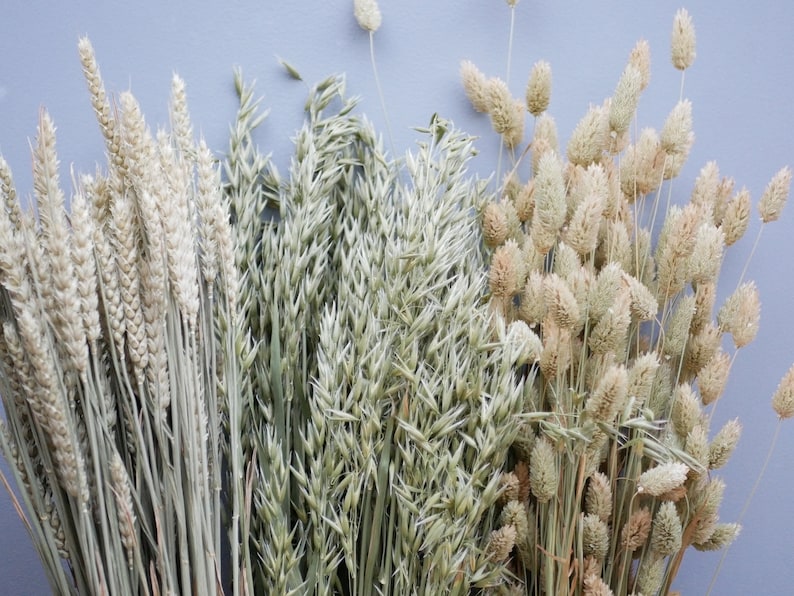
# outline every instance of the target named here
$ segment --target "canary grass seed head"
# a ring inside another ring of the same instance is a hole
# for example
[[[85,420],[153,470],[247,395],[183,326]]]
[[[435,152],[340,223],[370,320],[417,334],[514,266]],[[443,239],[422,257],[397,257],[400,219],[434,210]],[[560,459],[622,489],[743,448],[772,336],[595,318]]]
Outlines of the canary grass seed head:
[[[671,56],[672,62],[675,68],[683,71],[691,66],[696,56],[696,38],[694,26],[691,17],[687,11],[683,8],[678,10],[674,18],[671,43]]]
[[[585,513],[597,516],[602,522],[609,522],[612,515],[613,499],[613,495],[609,478],[603,472],[596,472],[590,477],[585,497]]]
[[[709,445],[709,470],[715,470],[723,467],[731,457],[741,435],[742,427],[738,419],[734,419],[728,421],[720,430]]]
[[[629,64],[633,65],[639,72],[641,76],[640,81],[640,87],[641,91],[647,88],[650,81],[651,71],[650,47],[647,40],[639,40],[631,51],[629,58]]]
[[[737,242],[745,233],[749,226],[751,210],[751,197],[748,189],[742,189],[727,203],[720,227],[723,231],[725,238],[725,245],[730,246]]]
[[[652,522],[652,516],[650,510],[644,506],[632,514],[621,530],[621,544],[628,552],[634,552],[643,546],[650,534]]]
[[[758,208],[762,221],[765,223],[778,220],[788,198],[792,175],[792,170],[787,166],[777,172],[769,182],[758,204]]]
[[[701,408],[697,396],[688,383],[682,383],[676,386],[673,395],[672,413],[671,417],[674,429],[676,433],[681,439],[685,439],[695,426],[700,423],[702,416]]]
[[[587,514],[583,516],[582,529],[582,545],[584,556],[591,556],[600,561],[604,560],[609,550],[610,542],[610,535],[609,528],[605,522],[597,515],[591,514]]]
[[[674,554],[679,551],[682,545],[682,525],[674,503],[666,501],[660,505],[654,518],[650,544],[653,552],[660,556],[665,557]]]
[[[737,523],[716,523],[708,539],[702,542],[697,543],[693,543],[694,548],[700,551],[711,551],[722,550],[731,544],[738,536],[741,530],[741,525]]]
[[[613,95],[610,104],[608,118],[610,132],[614,139],[627,131],[635,114],[642,89],[643,76],[639,69],[633,64],[629,63],[624,70]]]
[[[488,93],[488,78],[478,69],[474,63],[468,60],[461,61],[460,74],[465,94],[471,103],[476,112],[486,113],[489,111],[490,103]]]
[[[366,31],[371,33],[377,31],[381,24],[382,18],[378,4],[376,0],[353,0],[354,16],[360,27]]]
[[[606,147],[609,130],[609,113],[601,106],[591,106],[587,113],[578,123],[573,132],[567,146],[567,155],[569,162],[575,165],[587,166],[600,160]]]
[[[781,420],[794,417],[794,365],[793,364],[781,380],[772,398],[772,407]]]
[[[489,283],[492,294],[497,297],[504,298],[512,297],[520,292],[525,280],[526,270],[523,263],[521,251],[515,241],[510,240],[496,249],[492,258],[489,276]]]
[[[530,486],[531,492],[539,503],[546,503],[556,494],[559,480],[558,464],[554,446],[545,436],[540,436],[535,442],[531,454],[530,465]]]
[[[517,533],[515,527],[511,525],[507,525],[491,532],[488,544],[485,551],[489,560],[495,563],[503,562],[508,558],[516,543],[516,537]]]
[[[718,313],[717,319],[720,330],[731,334],[736,348],[742,348],[754,340],[758,332],[760,324],[760,296],[756,285],[752,281],[741,284],[737,289],[726,301]]]
[[[657,497],[674,489],[682,485],[686,480],[690,469],[687,465],[680,462],[668,462],[670,463],[660,464],[642,473],[637,481],[637,492],[646,495]]]
[[[720,349],[718,351],[698,374],[698,387],[702,402],[704,406],[714,403],[722,394],[727,384],[731,363],[731,356]]]
[[[550,101],[552,82],[552,77],[551,68],[548,62],[544,61],[538,61],[533,65],[527,85],[526,92],[526,105],[527,109],[533,116],[538,117],[547,110]]]

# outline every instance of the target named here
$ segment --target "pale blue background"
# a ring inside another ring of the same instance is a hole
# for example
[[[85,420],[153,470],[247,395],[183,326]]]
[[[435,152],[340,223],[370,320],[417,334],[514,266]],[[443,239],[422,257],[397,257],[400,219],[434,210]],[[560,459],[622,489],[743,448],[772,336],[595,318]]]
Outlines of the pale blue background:
[[[306,87],[289,79],[275,61],[277,54],[296,66],[309,84],[334,72],[347,72],[349,92],[363,96],[362,110],[385,132],[369,63],[368,40],[352,19],[351,0],[277,2],[272,0],[215,2],[7,2],[0,23],[0,150],[12,166],[20,194],[30,193],[28,139],[34,135],[39,106],[47,106],[58,127],[59,152],[66,181],[70,164],[85,172],[104,161],[102,141],[89,105],[76,50],[77,37],[87,33],[94,43],[108,90],[133,89],[151,125],[165,124],[171,72],[178,71],[186,81],[193,121],[215,151],[223,150],[235,107],[231,68],[239,64],[248,78],[256,78],[271,112],[259,141],[286,164],[289,136],[299,123]],[[794,2],[689,1],[698,34],[697,60],[686,76],[685,95],[693,101],[696,141],[689,164],[674,187],[679,201],[687,200],[693,178],[706,161],[714,159],[757,199],[770,177],[783,165],[794,165]],[[672,18],[681,1],[634,2],[611,0],[592,2],[522,0],[518,3],[512,85],[515,95],[521,94],[531,65],[540,58],[550,61],[555,75],[551,108],[564,142],[590,103],[598,103],[611,94],[631,48],[640,37],[650,41],[653,61],[651,85],[640,103],[640,125],[660,127],[678,97],[680,74],[669,65],[668,48]],[[376,52],[398,153],[412,146],[416,138],[410,127],[424,125],[435,111],[482,137],[475,166],[484,176],[494,169],[496,144],[486,119],[472,112],[459,89],[459,60],[469,57],[490,76],[505,74],[509,12],[503,0],[401,0],[381,3],[385,23],[376,35]],[[723,520],[735,520],[749,491],[777,423],[768,400],[794,357],[794,281],[791,262],[794,251],[794,205],[788,206],[781,220],[767,227],[750,269],[763,298],[763,326],[756,342],[740,353],[714,423],[715,430],[728,418],[740,416],[745,426],[743,440],[723,475],[727,483]],[[745,530],[731,550],[713,594],[791,594],[794,583],[794,421],[788,421],[758,494],[744,520]],[[47,588],[31,545],[5,494],[0,491],[0,594],[46,594]],[[687,594],[703,594],[719,556],[689,551],[675,587]],[[756,220],[747,237],[728,253],[720,290],[723,297],[734,288],[759,226]]]

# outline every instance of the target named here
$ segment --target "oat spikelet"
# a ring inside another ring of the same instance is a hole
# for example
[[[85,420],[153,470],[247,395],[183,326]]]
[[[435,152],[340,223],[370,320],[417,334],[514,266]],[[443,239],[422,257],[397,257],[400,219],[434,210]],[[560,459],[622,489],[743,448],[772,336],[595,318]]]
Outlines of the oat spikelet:
[[[696,38],[694,26],[691,18],[686,9],[679,9],[674,18],[671,45],[671,56],[672,62],[675,68],[683,71],[691,66],[696,56]]]
[[[792,172],[790,168],[786,166],[777,172],[769,182],[758,204],[758,208],[762,221],[765,223],[778,220],[789,195]]]
[[[723,231],[725,238],[725,244],[730,247],[741,238],[745,233],[749,226],[751,209],[751,197],[748,189],[743,189],[727,203],[720,227]]]
[[[632,552],[642,547],[650,534],[652,519],[651,514],[647,507],[643,507],[632,514],[621,530],[621,544],[627,551]]]
[[[468,60],[461,61],[460,74],[464,91],[475,110],[482,113],[488,113],[490,105],[487,90],[488,86],[488,78],[478,69],[474,63]]]
[[[526,105],[529,112],[536,117],[540,116],[548,107],[550,101],[552,82],[552,76],[550,64],[544,61],[539,61],[534,64],[531,71],[526,90]]]
[[[794,416],[794,365],[793,364],[781,380],[772,398],[772,407],[781,420],[790,418]]]
[[[758,333],[760,322],[760,298],[755,282],[744,282],[726,301],[718,313],[717,320],[721,331],[731,333],[734,343],[737,348],[743,347],[752,342]]]
[[[382,18],[378,4],[376,0],[353,0],[354,10],[354,16],[360,27],[369,32],[374,32],[381,26]]]
[[[530,466],[530,485],[531,491],[539,503],[547,503],[556,493],[559,480],[559,475],[557,459],[553,444],[544,436],[540,436],[535,442],[531,453]]]

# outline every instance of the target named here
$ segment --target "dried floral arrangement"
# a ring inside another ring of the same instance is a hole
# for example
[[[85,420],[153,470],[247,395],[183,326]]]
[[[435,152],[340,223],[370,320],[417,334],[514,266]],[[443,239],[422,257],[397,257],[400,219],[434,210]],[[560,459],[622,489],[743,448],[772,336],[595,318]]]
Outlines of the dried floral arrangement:
[[[742,282],[724,305],[714,304],[723,252],[747,231],[752,199],[711,163],[705,166],[686,205],[673,205],[667,181],[677,177],[692,144],[691,104],[681,98],[660,130],[636,131],[635,109],[649,76],[648,45],[637,44],[611,98],[587,112],[562,153],[550,114],[551,66],[541,61],[533,68],[522,101],[499,78],[488,78],[467,60],[461,67],[462,84],[475,110],[488,114],[503,143],[507,175],[497,163],[498,192],[468,171],[475,140],[435,115],[413,153],[396,160],[345,94],[343,78],[331,77],[312,88],[286,177],[254,144],[253,133],[264,117],[252,88],[236,74],[240,104],[221,169],[203,142],[194,140],[181,79],[173,79],[170,131],[150,132],[131,93],[107,98],[90,43],[80,40],[80,57],[108,155],[106,170],[75,178],[69,209],[59,180],[53,123],[42,112],[34,154],[34,188],[38,218],[21,208],[8,166],[0,160],[0,245],[2,446],[19,496],[4,479],[57,593],[488,594],[667,594],[687,549],[723,549],[738,535],[739,525],[718,520],[724,484],[713,472],[726,464],[740,435],[739,421],[711,430],[711,418],[737,350],[753,340],[758,327],[760,297],[752,282]],[[672,61],[683,72],[695,58],[694,28],[685,10],[674,18]],[[791,173],[787,167],[776,173],[757,205],[764,223],[776,220],[788,196]],[[375,0],[355,0],[354,16],[368,35],[376,80],[375,39],[382,20]],[[794,366],[772,398],[779,420],[794,416]],[[535,120],[532,138],[524,143],[527,112]]]

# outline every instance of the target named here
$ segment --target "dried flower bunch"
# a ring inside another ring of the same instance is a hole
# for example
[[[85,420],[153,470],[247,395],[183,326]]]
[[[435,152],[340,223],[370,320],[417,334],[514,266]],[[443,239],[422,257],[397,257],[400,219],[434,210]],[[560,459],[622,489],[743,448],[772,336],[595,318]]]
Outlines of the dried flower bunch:
[[[634,49],[610,99],[591,108],[575,128],[565,149],[560,148],[554,121],[547,113],[551,92],[550,65],[539,61],[530,73],[525,102],[515,99],[502,79],[485,77],[470,60],[461,64],[461,81],[474,109],[488,114],[514,160],[497,200],[486,205],[481,214],[483,240],[490,249],[489,285],[491,309],[507,331],[523,338],[527,362],[517,370],[525,377],[524,415],[510,470],[505,472],[499,514],[502,526],[491,535],[516,577],[516,592],[555,594],[668,594],[686,549],[711,550],[725,548],[739,533],[739,524],[720,522],[718,512],[725,485],[713,472],[727,463],[742,430],[736,419],[715,432],[709,427],[714,404],[722,395],[735,354],[722,349],[723,336],[731,336],[736,351],[753,340],[758,330],[761,303],[754,283],[745,281],[719,308],[714,302],[724,251],[747,231],[751,210],[750,195],[710,163],[703,167],[687,204],[671,206],[666,181],[678,176],[693,143],[691,103],[681,99],[658,132],[648,127],[635,134],[632,126],[640,94],[649,82],[649,46],[641,41]],[[672,39],[672,64],[683,72],[695,58],[695,32],[689,15],[683,9],[675,15]],[[788,196],[791,173],[786,167],[775,175],[757,205],[763,222],[774,221]],[[773,399],[780,419],[791,416],[791,372]],[[519,156],[527,111],[535,118],[534,135]],[[652,235],[656,217],[664,217],[658,237]]]
[[[252,517],[248,531],[255,592],[368,594],[381,591],[397,594],[465,594],[474,586],[502,583],[506,570],[497,544],[485,542],[497,525],[492,515],[498,497],[502,466],[518,430],[515,416],[522,410],[522,382],[516,379],[515,364],[524,358],[522,344],[513,336],[494,338],[487,307],[482,301],[486,262],[478,244],[470,241],[479,226],[473,215],[489,198],[484,184],[466,173],[466,164],[472,153],[472,141],[437,118],[424,131],[426,138],[404,165],[387,157],[371,126],[353,114],[354,103],[344,98],[344,81],[333,77],[314,87],[307,104],[306,123],[296,137],[296,153],[285,180],[253,146],[250,133],[259,121],[251,92],[238,78],[241,104],[227,161],[228,193],[238,238],[237,261],[243,275],[241,290],[249,333],[258,342],[257,356],[246,373],[258,398],[244,414],[245,459],[251,462]]]
[[[238,326],[234,309],[238,282],[232,238],[218,170],[205,144],[195,142],[188,116],[183,81],[174,77],[171,101],[172,129],[151,135],[133,95],[123,92],[114,103],[107,97],[91,45],[83,38],[78,48],[92,103],[107,147],[107,169],[76,177],[69,214],[59,179],[53,121],[42,111],[33,152],[34,192],[38,217],[21,209],[8,166],[0,159],[2,206],[0,210],[0,363],[0,386],[6,422],[0,425],[0,442],[23,500],[16,504],[38,549],[53,590],[60,594],[207,594],[220,592],[220,546],[224,536],[221,499],[222,416],[235,432],[240,389],[233,377],[236,360],[229,330]],[[230,501],[243,492],[226,485]]]
[[[468,170],[474,141],[437,115],[423,130],[418,149],[401,160],[387,154],[374,129],[346,96],[343,77],[330,77],[311,89],[287,175],[283,177],[252,140],[264,116],[252,88],[236,73],[239,108],[221,173],[205,144],[194,140],[181,79],[173,78],[170,130],[151,134],[131,93],[108,99],[88,40],[78,47],[93,107],[106,143],[107,166],[91,175],[76,176],[69,212],[59,179],[53,121],[42,111],[33,157],[36,215],[22,210],[8,165],[0,157],[0,390],[6,422],[0,422],[0,444],[20,497],[4,481],[36,545],[54,591],[61,594],[558,594],[585,595],[668,594],[686,551],[725,549],[741,529],[718,518],[725,485],[716,473],[731,457],[742,428],[736,419],[715,430],[710,424],[738,350],[755,339],[761,304],[755,284],[742,281],[724,304],[715,304],[723,254],[748,230],[752,197],[710,163],[703,167],[688,202],[675,205],[668,181],[679,175],[692,146],[692,105],[681,96],[660,130],[636,128],[635,110],[651,75],[648,43],[637,43],[610,99],[589,109],[562,150],[550,107],[552,67],[540,60],[531,70],[523,98],[515,99],[506,81],[487,77],[469,60],[460,65],[463,87],[475,110],[489,116],[511,165],[497,194]],[[684,10],[674,16],[671,61],[683,73],[695,60],[695,32]],[[785,167],[773,177],[757,206],[763,223],[777,220],[788,196],[792,172]],[[383,24],[376,0],[353,0],[353,17],[368,34],[375,81],[374,34]],[[794,415],[794,366],[773,395],[772,406],[781,421]],[[533,137],[525,144],[527,112],[534,118]],[[514,18],[519,0],[506,0]]]

